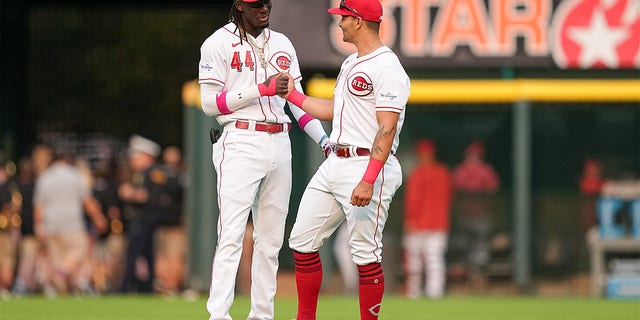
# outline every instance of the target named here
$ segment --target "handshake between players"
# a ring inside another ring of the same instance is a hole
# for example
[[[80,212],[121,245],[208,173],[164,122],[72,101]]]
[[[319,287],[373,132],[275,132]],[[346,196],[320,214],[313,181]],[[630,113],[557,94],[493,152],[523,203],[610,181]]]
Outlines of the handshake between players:
[[[289,74],[284,72],[280,72],[271,76],[263,83],[258,85],[261,96],[271,96],[278,95],[286,99],[291,91],[295,89],[293,79]]]

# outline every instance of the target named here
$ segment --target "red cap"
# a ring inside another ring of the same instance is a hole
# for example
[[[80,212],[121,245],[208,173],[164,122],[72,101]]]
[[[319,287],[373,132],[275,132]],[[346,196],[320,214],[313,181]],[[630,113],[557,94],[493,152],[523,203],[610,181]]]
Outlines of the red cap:
[[[327,10],[329,13],[337,15],[346,16],[360,17],[365,20],[376,22],[382,22],[383,11],[381,3],[377,0],[342,0],[339,7],[335,8],[331,8]]]
[[[435,153],[435,144],[432,140],[422,139],[417,142],[415,146],[415,152],[418,154],[431,154]]]
[[[474,154],[482,156],[484,153],[484,146],[481,141],[477,141],[472,143],[466,148],[466,153],[470,154]]]
[[[584,160],[583,166],[585,170],[591,168],[596,169],[600,169],[601,167],[601,165],[599,161],[595,159],[591,158],[588,158]]]

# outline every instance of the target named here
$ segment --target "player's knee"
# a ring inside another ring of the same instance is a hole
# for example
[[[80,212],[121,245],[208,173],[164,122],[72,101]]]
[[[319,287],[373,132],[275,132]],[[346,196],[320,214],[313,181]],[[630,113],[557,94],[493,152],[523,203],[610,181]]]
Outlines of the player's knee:
[[[289,248],[297,252],[310,252],[309,247],[304,245],[305,242],[301,240],[301,238],[292,235],[289,239]]]
[[[382,259],[382,257],[378,255],[373,254],[372,251],[359,250],[355,250],[352,254],[352,258],[356,265],[361,266],[362,266],[375,263],[381,263]]]

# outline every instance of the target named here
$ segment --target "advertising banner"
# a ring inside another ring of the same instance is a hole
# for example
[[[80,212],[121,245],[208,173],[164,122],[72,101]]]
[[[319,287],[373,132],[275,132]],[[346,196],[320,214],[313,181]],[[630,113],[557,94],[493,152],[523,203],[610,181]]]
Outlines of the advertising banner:
[[[531,67],[573,69],[640,69],[640,0],[566,0],[562,1],[542,0],[380,0],[385,10],[380,32],[382,41],[397,53],[406,67]],[[341,0],[280,0],[274,2],[271,20],[273,29],[287,34],[294,44],[303,67],[338,67],[346,55],[356,51],[353,45],[342,40],[342,32],[339,27],[340,16],[331,15],[326,12],[327,8],[339,6]]]

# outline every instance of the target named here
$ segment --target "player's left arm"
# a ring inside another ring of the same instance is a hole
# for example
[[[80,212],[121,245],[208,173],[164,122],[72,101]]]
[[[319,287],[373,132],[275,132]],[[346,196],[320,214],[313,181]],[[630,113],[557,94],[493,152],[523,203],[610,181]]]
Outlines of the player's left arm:
[[[373,194],[373,187],[375,181],[391,152],[391,149],[397,130],[398,119],[400,114],[396,112],[382,111],[377,111],[376,116],[379,128],[372,146],[370,160],[366,171],[362,179],[354,189],[351,198],[351,204],[357,206],[365,206],[369,204]]]
[[[410,93],[410,80],[402,68],[397,66],[387,65],[378,70],[374,83],[376,118],[378,125],[378,130],[374,139],[371,150],[371,154],[367,168],[362,179],[355,188],[351,197],[351,204],[357,206],[365,206],[369,204],[373,193],[373,186],[386,162],[390,154],[398,128],[398,123],[401,114],[404,110]]]

